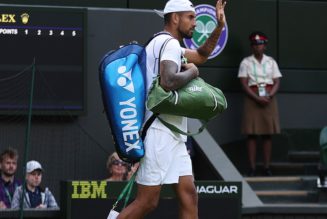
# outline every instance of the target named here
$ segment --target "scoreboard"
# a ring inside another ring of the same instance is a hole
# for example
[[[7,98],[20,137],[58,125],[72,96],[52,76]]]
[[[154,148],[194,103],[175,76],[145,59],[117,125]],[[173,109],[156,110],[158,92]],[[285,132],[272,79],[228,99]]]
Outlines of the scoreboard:
[[[40,112],[49,114],[64,113],[64,111],[69,111],[74,114],[83,112],[85,103],[84,93],[85,75],[86,51],[85,47],[86,43],[86,10],[84,9],[33,7],[8,7],[0,6],[0,47],[2,52],[0,52],[0,112],[12,112],[16,110],[22,110],[26,109],[28,101],[28,97],[23,94],[22,90],[29,91],[29,78],[28,74],[23,74],[25,69],[35,61],[36,68],[33,107],[34,113]],[[20,83],[24,81],[27,83]]]
[[[0,14],[0,21],[1,25],[0,34],[3,35],[15,35],[36,36],[45,37],[49,36],[56,37],[60,36],[63,37],[82,37],[82,28],[79,22],[71,20],[70,17],[72,13],[70,12],[66,12],[64,13],[61,8],[61,15],[54,13],[54,9],[49,11],[49,9],[43,10],[39,8],[31,10],[32,9],[5,9],[1,8],[4,13]]]

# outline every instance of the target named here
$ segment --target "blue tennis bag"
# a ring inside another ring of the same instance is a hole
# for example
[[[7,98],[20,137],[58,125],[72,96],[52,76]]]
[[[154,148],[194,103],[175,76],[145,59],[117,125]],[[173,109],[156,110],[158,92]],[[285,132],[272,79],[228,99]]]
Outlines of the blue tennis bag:
[[[128,162],[133,163],[138,162],[144,155],[144,147],[140,132],[143,124],[145,111],[146,85],[146,53],[144,47],[136,43],[131,43],[116,50],[110,52],[105,55],[100,63],[99,70],[102,95],[105,111],[111,127],[111,131],[115,145],[115,148],[121,159]]]

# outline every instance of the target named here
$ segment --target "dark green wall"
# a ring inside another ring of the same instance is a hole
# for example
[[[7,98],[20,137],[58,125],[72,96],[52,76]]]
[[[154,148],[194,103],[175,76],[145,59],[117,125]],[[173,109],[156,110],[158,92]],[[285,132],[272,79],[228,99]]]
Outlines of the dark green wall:
[[[327,46],[326,38],[327,40],[327,2],[296,2],[282,1],[280,3],[278,17],[279,15],[279,63],[282,68],[303,69],[310,70],[326,70],[327,68],[326,56]],[[314,74],[307,74],[311,77],[318,77]]]
[[[325,62],[324,53],[327,48],[327,43],[324,42],[327,36],[327,31],[325,31],[327,16],[326,12],[327,8],[327,1],[321,1],[267,0],[261,1],[259,0],[233,0],[228,2],[226,12],[228,20],[229,31],[229,41],[223,53],[217,58],[208,62],[205,66],[216,67],[237,67],[242,58],[250,53],[248,45],[247,37],[250,31],[255,30],[263,30],[269,37],[269,42],[268,53],[276,58],[281,68],[294,69],[307,69],[323,70],[327,68],[327,62]],[[27,4],[34,5],[46,5],[88,7],[121,8],[146,9],[160,9],[164,7],[166,0],[95,0],[29,0]],[[216,0],[193,0],[194,5],[203,4],[215,5]],[[2,0],[1,3],[6,4],[26,4],[26,0]]]
[[[27,0],[29,1],[23,0],[1,0],[0,3],[3,4],[8,4],[37,5],[59,6],[63,6],[82,7],[112,7],[127,8],[128,6],[128,0]]]
[[[242,58],[250,53],[247,37],[252,30],[259,29],[267,33],[270,39],[267,53],[273,56],[280,64],[283,75],[281,87],[281,91],[277,96],[279,104],[281,124],[282,129],[302,128],[307,129],[313,128],[318,129],[327,124],[327,85],[327,65],[324,61],[326,44],[323,40],[326,39],[327,16],[322,12],[326,8],[327,2],[283,1],[275,1],[231,0],[228,4],[226,9],[229,31],[229,40],[225,49],[219,56],[201,67],[201,76],[210,82],[220,87],[225,92],[228,103],[228,108],[226,112],[208,124],[208,129],[218,143],[225,144],[244,138],[240,132],[243,99],[243,95],[237,77],[238,65]],[[106,52],[120,45],[133,40],[144,42],[155,32],[162,30],[163,22],[152,10],[135,10],[100,8],[88,8],[87,56],[87,77],[86,86],[87,114],[70,119],[57,118],[40,120],[33,120],[32,126],[33,134],[32,147],[29,158],[41,161],[46,170],[44,181],[57,195],[59,190],[59,180],[66,179],[102,179],[106,177],[105,163],[108,154],[114,150],[109,125],[103,112],[103,108],[97,70],[99,61]],[[25,121],[17,122],[11,118],[5,118],[0,124],[0,150],[10,145],[18,148],[21,154],[23,153],[23,140],[25,136]],[[160,8],[153,4],[158,0],[150,1],[133,0],[127,3],[132,7],[141,7],[146,3],[152,8]],[[125,4],[122,0],[114,1],[108,1],[112,3]],[[310,4],[307,11],[302,10]],[[80,4],[87,1],[79,0]],[[164,4],[164,0],[157,3]]]

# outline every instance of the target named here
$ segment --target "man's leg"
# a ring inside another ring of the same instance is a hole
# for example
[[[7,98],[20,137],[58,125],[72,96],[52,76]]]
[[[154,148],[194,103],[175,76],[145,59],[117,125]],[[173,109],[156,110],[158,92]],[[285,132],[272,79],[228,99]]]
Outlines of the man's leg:
[[[161,186],[146,186],[138,184],[137,191],[136,199],[121,212],[117,218],[120,219],[140,219],[144,218],[146,214],[147,214],[156,208],[158,204],[160,195]]]
[[[180,177],[179,178],[179,183],[173,185],[178,199],[179,201],[179,218],[182,219],[198,219],[198,198],[195,186],[193,180],[193,176],[182,176]]]

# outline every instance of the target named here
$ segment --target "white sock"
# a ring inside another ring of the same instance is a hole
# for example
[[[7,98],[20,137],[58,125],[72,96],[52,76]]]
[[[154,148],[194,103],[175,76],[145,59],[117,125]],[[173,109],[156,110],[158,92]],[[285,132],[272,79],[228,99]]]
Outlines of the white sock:
[[[109,213],[108,217],[106,218],[109,219],[116,219],[118,216],[119,214],[120,213],[114,210],[111,210]]]

